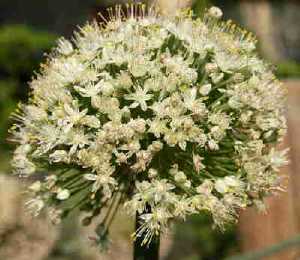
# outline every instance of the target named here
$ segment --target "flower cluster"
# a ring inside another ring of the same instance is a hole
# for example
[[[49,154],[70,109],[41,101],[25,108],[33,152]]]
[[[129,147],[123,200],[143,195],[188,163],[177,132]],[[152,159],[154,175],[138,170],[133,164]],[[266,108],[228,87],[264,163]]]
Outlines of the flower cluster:
[[[117,7],[115,16],[105,23],[90,22],[77,32],[71,41],[62,38],[31,84],[31,95],[28,104],[21,105],[15,116],[17,121],[12,130],[14,139],[19,145],[15,152],[12,163],[17,174],[27,176],[38,172],[46,174],[28,188],[33,198],[27,204],[33,213],[37,214],[46,206],[50,207],[50,215],[55,223],[74,209],[84,210],[89,214],[83,221],[86,225],[96,216],[103,217],[101,233],[105,233],[118,207],[121,202],[130,214],[139,213],[142,224],[136,235],[145,234],[144,244],[149,242],[154,235],[164,230],[172,219],[185,219],[188,215],[206,212],[211,214],[215,224],[222,228],[226,223],[236,220],[238,210],[254,204],[262,208],[264,196],[281,189],[278,171],[280,166],[286,164],[285,151],[276,151],[274,147],[282,138],[286,130],[284,114],[285,91],[273,74],[270,67],[256,55],[255,37],[228,21],[221,21],[222,11],[214,6],[202,18],[194,19],[190,12],[185,12],[173,18],[163,18],[141,6],[138,16],[132,15],[124,19],[121,8]]]

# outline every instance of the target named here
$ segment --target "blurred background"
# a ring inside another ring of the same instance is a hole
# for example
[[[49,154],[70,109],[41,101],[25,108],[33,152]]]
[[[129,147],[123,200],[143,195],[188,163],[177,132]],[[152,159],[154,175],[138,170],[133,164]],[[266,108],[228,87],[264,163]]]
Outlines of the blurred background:
[[[44,53],[49,51],[59,36],[70,37],[72,32],[80,25],[96,16],[99,11],[105,13],[107,8],[117,3],[123,3],[127,1],[84,0],[53,0],[49,1],[31,0],[0,0],[0,260],[81,260],[132,259],[130,236],[133,229],[133,222],[120,213],[112,228],[112,246],[108,253],[100,254],[98,249],[90,246],[88,238],[93,232],[93,227],[84,228],[80,227],[80,219],[76,216],[67,219],[59,226],[52,226],[45,216],[32,220],[24,211],[23,202],[22,183],[11,176],[9,163],[12,147],[7,141],[7,131],[11,123],[9,116],[19,101],[27,100],[28,90],[27,84],[38,67],[39,63],[45,59]],[[216,5],[222,8],[226,19],[231,19],[256,34],[259,39],[259,51],[265,59],[276,64],[276,74],[284,83],[288,90],[288,108],[287,112],[289,131],[283,146],[290,146],[290,165],[283,170],[282,174],[288,175],[290,180],[286,193],[267,199],[269,213],[262,215],[251,209],[241,212],[239,224],[231,227],[224,233],[211,229],[211,221],[208,216],[192,217],[184,223],[177,224],[162,238],[161,251],[161,259],[170,260],[264,259],[284,260],[300,259],[300,184],[300,116],[300,1],[250,0],[155,0],[164,14],[171,14],[181,7],[192,7],[196,14],[200,15],[207,6]]]

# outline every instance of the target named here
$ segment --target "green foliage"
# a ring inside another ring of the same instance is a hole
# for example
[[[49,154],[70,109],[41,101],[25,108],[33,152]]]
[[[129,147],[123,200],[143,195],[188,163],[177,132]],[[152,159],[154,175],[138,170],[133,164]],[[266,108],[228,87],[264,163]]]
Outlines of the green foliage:
[[[194,216],[188,219],[187,222],[177,225],[175,236],[175,243],[167,260],[208,260],[223,259],[228,256],[239,251],[236,231],[234,226],[226,227],[226,232],[221,232],[220,230],[211,228],[212,222],[211,218],[208,216],[203,214],[203,215]]]
[[[201,16],[204,12],[207,7],[211,5],[211,1],[209,0],[196,0],[194,1],[193,2],[192,9],[195,13],[197,16]]]
[[[276,75],[280,78],[300,78],[300,63],[299,63],[292,61],[287,61],[279,64],[278,64],[276,72]]]
[[[45,32],[41,32],[35,31],[23,25],[7,25],[0,28],[0,69],[1,73],[5,73],[10,76],[14,76],[18,77],[22,75],[26,75],[31,74],[33,69],[35,69],[41,58],[44,51],[49,50],[53,43],[56,37],[53,35]]]

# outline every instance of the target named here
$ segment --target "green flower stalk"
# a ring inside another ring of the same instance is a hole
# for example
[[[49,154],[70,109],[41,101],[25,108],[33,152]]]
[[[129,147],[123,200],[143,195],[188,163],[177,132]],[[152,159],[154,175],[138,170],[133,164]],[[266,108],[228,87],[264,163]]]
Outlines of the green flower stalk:
[[[255,38],[229,21],[221,21],[222,11],[216,7],[210,8],[202,18],[194,19],[190,10],[171,18],[160,17],[156,12],[141,5],[128,7],[129,15],[124,15],[121,7],[116,7],[114,16],[105,23],[90,22],[78,30],[72,40],[60,39],[56,47],[31,83],[31,95],[28,104],[22,104],[15,115],[16,123],[12,129],[13,140],[19,144],[15,151],[12,163],[15,173],[21,176],[29,176],[39,172],[46,173],[44,177],[30,186],[29,191],[32,197],[26,205],[36,216],[45,208],[50,208],[50,216],[56,224],[75,208],[84,211],[89,215],[82,221],[87,225],[96,217],[100,219],[97,241],[106,241],[108,228],[120,204],[132,217],[138,213],[140,225],[133,237],[143,237],[142,244],[148,244],[175,219],[183,219],[192,214],[210,213],[216,226],[224,228],[227,223],[236,221],[239,210],[254,204],[262,209],[264,197],[282,189],[279,168],[287,163],[285,157],[286,151],[278,151],[274,148],[286,132],[285,109],[285,91],[281,84],[273,75],[271,67],[257,56]]]

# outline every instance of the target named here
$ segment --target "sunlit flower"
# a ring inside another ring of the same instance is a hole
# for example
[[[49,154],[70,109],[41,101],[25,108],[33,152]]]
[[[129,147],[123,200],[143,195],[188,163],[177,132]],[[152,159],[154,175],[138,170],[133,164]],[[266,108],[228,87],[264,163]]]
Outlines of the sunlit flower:
[[[70,197],[70,193],[69,190],[65,189],[59,189],[57,192],[57,196],[55,197],[59,200],[65,200],[69,198]]]
[[[221,9],[220,9],[217,7],[212,7],[208,10],[208,14],[213,17],[216,18],[221,18],[223,14]]]
[[[50,207],[50,216],[56,224],[73,209],[84,209],[91,219],[101,213],[105,222],[99,224],[107,233],[109,219],[121,202],[130,215],[140,214],[141,227],[134,236],[144,235],[143,243],[148,244],[153,237],[164,231],[172,220],[179,218],[183,219],[192,214],[210,213],[216,226],[222,228],[237,219],[239,211],[253,204],[263,209],[263,196],[282,189],[278,169],[287,163],[286,150],[278,151],[274,148],[286,132],[285,109],[285,91],[268,66],[256,53],[256,39],[230,22],[221,22],[222,12],[218,7],[209,8],[203,18],[196,18],[188,11],[173,17],[160,17],[152,11],[146,16],[125,18],[116,6],[116,17],[104,25],[93,22],[82,27],[70,41],[62,38],[30,85],[32,90],[28,104],[21,105],[15,116],[16,122],[12,129],[12,139],[18,143],[12,162],[14,173],[24,177],[41,171],[47,175],[28,187],[28,192],[32,197],[26,205],[35,216],[45,207]]]
[[[147,89],[143,89],[139,86],[137,86],[132,94],[128,94],[123,97],[127,100],[133,101],[130,106],[131,108],[135,108],[139,106],[140,106],[143,111],[146,111],[147,109],[147,105],[146,101],[152,100],[151,99],[153,95],[148,93]]]

